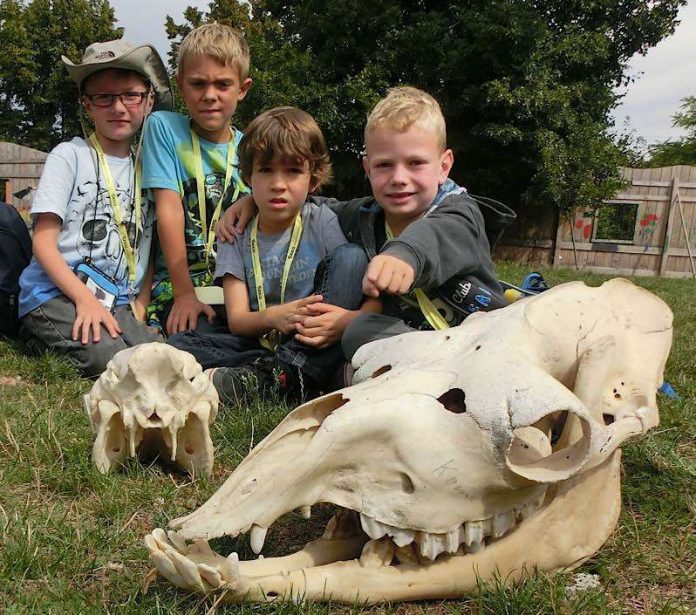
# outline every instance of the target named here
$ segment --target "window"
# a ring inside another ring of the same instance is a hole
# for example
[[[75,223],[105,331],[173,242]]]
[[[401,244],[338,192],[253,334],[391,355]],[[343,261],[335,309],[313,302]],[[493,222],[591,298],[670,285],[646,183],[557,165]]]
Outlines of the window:
[[[7,189],[9,181],[8,179],[4,178],[0,178],[0,201],[9,201],[9,198],[7,193]]]
[[[635,231],[639,204],[635,203],[611,203],[603,206],[597,211],[594,229],[593,241],[603,242],[624,243],[634,243]]]

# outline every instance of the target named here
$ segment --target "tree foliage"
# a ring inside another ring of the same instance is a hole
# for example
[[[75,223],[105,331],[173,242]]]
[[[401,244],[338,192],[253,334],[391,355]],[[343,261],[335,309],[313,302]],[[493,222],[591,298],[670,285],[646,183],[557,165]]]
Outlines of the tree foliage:
[[[626,81],[627,60],[636,53],[643,53],[673,31],[678,10],[685,0],[463,0],[455,4],[438,0],[252,0],[249,6],[230,0],[212,0],[208,14],[196,13],[197,22],[215,19],[245,30],[251,46],[254,83],[249,97],[239,108],[241,121],[274,104],[295,104],[314,114],[328,138],[337,172],[336,193],[345,197],[364,191],[364,178],[359,162],[365,116],[390,85],[408,84],[425,89],[439,100],[447,117],[449,145],[455,150],[454,178],[474,191],[518,205],[543,199],[566,211],[578,204],[597,205],[619,187],[618,167],[626,160],[612,139],[610,113],[618,101],[613,87]],[[172,27],[169,34],[179,37],[188,26]]]
[[[651,167],[656,167],[678,165],[696,165],[696,96],[691,96],[682,100],[681,110],[673,116],[673,125],[686,130],[686,135],[677,141],[668,141],[654,145],[649,148],[650,157],[647,164]]]
[[[62,140],[81,132],[78,120],[78,100],[76,86],[70,79],[59,56],[65,55],[74,61],[79,61],[85,48],[92,42],[109,40],[122,37],[122,29],[114,28],[115,16],[108,0],[34,0],[27,2],[20,0],[0,0],[0,37],[3,47],[0,57],[0,138],[46,151]]]

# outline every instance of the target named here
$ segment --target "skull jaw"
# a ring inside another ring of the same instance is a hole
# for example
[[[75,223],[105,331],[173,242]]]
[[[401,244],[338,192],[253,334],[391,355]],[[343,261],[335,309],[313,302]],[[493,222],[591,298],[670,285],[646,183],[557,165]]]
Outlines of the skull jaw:
[[[146,537],[151,560],[163,575],[176,585],[188,590],[206,593],[218,589],[226,590],[224,601],[233,602],[244,600],[263,602],[281,598],[299,600],[373,603],[385,601],[407,601],[431,599],[456,598],[476,590],[483,583],[499,579],[510,585],[532,575],[537,571],[550,572],[575,568],[597,551],[613,531],[620,513],[620,450],[612,456],[596,468],[559,484],[552,500],[534,516],[521,523],[517,529],[475,554],[442,556],[432,563],[411,562],[395,565],[381,564],[358,557],[367,536],[324,538],[307,544],[303,550],[291,556],[242,562],[235,561],[236,554],[226,559],[212,552],[204,541],[195,542],[193,546],[165,544],[161,530]]]

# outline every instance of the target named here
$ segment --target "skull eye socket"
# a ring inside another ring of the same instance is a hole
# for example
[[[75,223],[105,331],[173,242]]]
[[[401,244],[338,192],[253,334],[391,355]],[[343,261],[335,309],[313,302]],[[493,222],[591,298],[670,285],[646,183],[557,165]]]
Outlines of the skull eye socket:
[[[467,411],[465,399],[465,394],[463,390],[459,388],[455,388],[449,390],[439,397],[438,400],[447,410],[456,414],[464,413]]]
[[[540,483],[555,482],[567,479],[579,471],[586,462],[589,451],[591,435],[591,427],[585,419],[574,415],[579,422],[583,434],[571,445],[553,451],[551,443],[545,432],[535,426],[521,427],[514,430],[514,437],[507,455],[506,462],[508,468],[521,477]]]

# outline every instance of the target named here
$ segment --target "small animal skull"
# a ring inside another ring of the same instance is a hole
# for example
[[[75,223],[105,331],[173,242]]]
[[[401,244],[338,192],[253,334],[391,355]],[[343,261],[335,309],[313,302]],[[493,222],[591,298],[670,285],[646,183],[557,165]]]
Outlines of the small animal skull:
[[[92,455],[93,461],[102,473],[106,473],[115,465],[122,463],[127,456],[161,454],[193,474],[210,474],[213,463],[213,448],[209,428],[217,414],[218,394],[192,355],[162,343],[149,343],[126,349],[116,354],[85,399],[85,407],[96,435]]]

